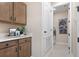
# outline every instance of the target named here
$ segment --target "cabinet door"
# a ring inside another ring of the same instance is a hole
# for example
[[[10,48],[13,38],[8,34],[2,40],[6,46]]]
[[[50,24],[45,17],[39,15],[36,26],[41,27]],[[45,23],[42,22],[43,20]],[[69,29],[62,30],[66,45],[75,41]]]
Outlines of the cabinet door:
[[[18,55],[18,51],[16,46],[12,46],[14,47],[10,47],[0,50],[0,57],[17,57]]]
[[[10,47],[5,50],[7,50],[6,55],[8,57],[17,57],[18,55],[18,50],[17,46],[12,46],[14,47]]]
[[[22,24],[26,24],[26,5],[22,2],[15,2],[14,5],[14,19],[15,23]]]
[[[9,13],[10,7],[10,3],[6,2],[0,2],[0,21],[5,21],[10,22],[10,11]]]
[[[26,44],[27,56],[30,57],[31,55],[31,42],[27,42]]]
[[[19,56],[22,57],[26,57],[27,55],[27,49],[26,51],[27,47],[25,44],[20,44],[19,47]]]
[[[26,45],[26,43],[22,43],[24,44],[20,44],[19,47],[19,56],[22,57],[30,57],[30,46]]]
[[[2,49],[1,51],[0,49],[0,57],[5,57],[6,55],[7,50],[6,49]]]

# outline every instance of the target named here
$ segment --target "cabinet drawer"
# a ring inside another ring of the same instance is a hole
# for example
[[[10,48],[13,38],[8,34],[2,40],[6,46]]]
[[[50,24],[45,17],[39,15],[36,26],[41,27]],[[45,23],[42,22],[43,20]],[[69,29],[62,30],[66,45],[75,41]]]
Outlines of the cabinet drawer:
[[[17,40],[14,40],[12,41],[0,42],[0,49],[12,46],[17,45]]]
[[[29,38],[24,38],[19,40],[19,43],[31,42],[31,37],[27,37]]]

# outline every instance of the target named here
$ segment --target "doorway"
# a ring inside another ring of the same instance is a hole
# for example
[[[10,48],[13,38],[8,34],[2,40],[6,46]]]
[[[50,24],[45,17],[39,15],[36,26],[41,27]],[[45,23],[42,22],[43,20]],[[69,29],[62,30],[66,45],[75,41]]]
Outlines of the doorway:
[[[54,43],[55,42],[54,44],[67,44],[67,27],[68,13],[68,5],[60,5],[62,6],[53,7],[55,8],[53,16],[53,24],[54,32],[57,32],[53,34],[56,34],[53,36],[56,36],[55,39]]]
[[[64,4],[56,6],[54,7],[53,5],[53,47],[54,45],[53,50],[52,56],[58,56],[62,57],[65,56],[69,56],[69,54],[70,44],[68,43],[70,43],[68,37],[68,18],[69,18],[68,14],[69,10],[68,12],[69,8],[69,3],[65,4]]]

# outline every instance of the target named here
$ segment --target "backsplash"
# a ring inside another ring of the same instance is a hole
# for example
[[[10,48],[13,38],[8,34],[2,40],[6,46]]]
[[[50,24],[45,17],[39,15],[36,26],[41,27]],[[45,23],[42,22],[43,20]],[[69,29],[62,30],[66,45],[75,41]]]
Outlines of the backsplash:
[[[0,39],[2,36],[2,38],[8,35],[8,33],[0,33]]]
[[[13,25],[5,23],[0,22],[0,33],[8,33],[9,32],[9,28],[16,28],[20,26],[18,25]]]

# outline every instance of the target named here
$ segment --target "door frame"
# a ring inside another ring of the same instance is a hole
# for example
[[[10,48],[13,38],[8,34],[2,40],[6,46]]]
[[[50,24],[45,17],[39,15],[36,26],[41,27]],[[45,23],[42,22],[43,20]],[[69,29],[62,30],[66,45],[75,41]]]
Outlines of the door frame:
[[[69,20],[71,23],[71,3],[67,2],[65,3],[61,2],[63,3],[57,3],[57,4],[53,6],[53,8],[58,7],[62,5],[68,5],[69,9],[68,10],[68,20],[67,21]],[[70,38],[69,38],[66,40],[70,40],[69,47],[70,45],[69,52],[71,55],[71,45],[72,47],[71,42],[71,33],[70,29],[71,31],[71,24],[68,25],[68,24],[67,22],[67,27],[69,26],[70,28],[66,28],[68,29],[66,30],[69,31],[70,35]],[[68,35],[68,33],[66,34]],[[69,36],[67,36],[67,37],[68,37]]]

